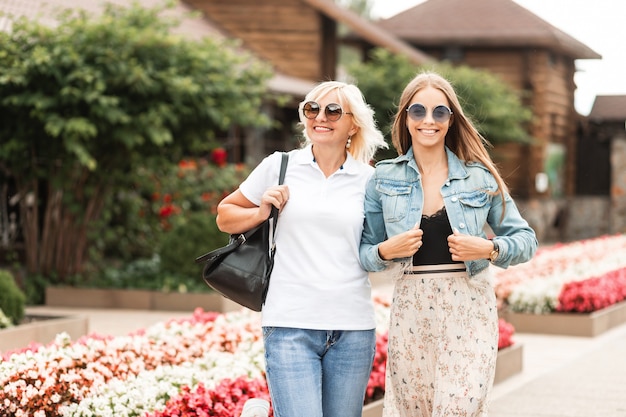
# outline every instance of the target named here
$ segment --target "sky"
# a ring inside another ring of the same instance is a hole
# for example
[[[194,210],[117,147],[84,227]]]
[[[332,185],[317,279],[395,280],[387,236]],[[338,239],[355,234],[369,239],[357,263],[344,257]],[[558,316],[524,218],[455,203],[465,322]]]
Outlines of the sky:
[[[597,95],[626,95],[626,1],[622,0],[513,0],[518,4],[592,49],[603,57],[599,60],[576,60],[577,71],[575,77],[577,88],[575,95],[575,107],[580,114],[588,116]],[[372,14],[376,18],[387,18],[421,3],[426,0],[373,0]]]

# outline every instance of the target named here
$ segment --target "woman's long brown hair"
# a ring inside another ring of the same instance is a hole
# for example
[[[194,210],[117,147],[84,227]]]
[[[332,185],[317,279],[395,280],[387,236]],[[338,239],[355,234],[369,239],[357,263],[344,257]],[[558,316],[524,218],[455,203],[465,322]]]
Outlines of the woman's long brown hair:
[[[480,162],[489,170],[494,177],[498,185],[498,193],[502,196],[503,206],[503,215],[506,208],[505,194],[508,189],[496,166],[487,151],[487,147],[492,147],[491,143],[481,135],[463,111],[455,91],[450,82],[437,73],[429,72],[419,73],[407,86],[402,93],[395,118],[392,127],[392,142],[399,155],[405,154],[411,146],[412,142],[407,126],[407,114],[406,109],[416,93],[422,89],[429,86],[437,89],[444,93],[448,100],[454,119],[446,135],[445,142],[449,149],[456,154],[459,159],[465,162]]]

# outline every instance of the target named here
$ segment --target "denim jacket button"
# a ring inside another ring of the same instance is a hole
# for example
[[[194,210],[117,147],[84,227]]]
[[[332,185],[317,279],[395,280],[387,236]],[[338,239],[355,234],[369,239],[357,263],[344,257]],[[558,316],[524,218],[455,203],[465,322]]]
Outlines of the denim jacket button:
[[[453,202],[457,202],[458,200],[458,198],[456,197],[452,197],[451,200]]]
[[[459,226],[460,229],[464,229],[466,227],[465,223],[460,223]]]

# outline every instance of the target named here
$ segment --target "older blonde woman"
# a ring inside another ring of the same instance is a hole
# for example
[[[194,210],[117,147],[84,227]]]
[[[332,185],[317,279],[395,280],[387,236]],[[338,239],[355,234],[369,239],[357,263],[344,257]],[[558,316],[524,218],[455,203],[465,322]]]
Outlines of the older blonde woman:
[[[374,169],[369,163],[377,149],[386,146],[383,136],[376,127],[372,110],[366,103],[359,89],[354,85],[333,81],[318,84],[298,107],[305,140],[303,147],[289,152],[289,162],[283,186],[277,186],[281,154],[275,153],[265,158],[235,192],[225,198],[218,207],[217,223],[221,230],[230,233],[239,233],[258,225],[269,216],[272,205],[281,210],[275,238],[276,252],[270,286],[262,314],[267,378],[275,417],[360,417],[375,350],[375,319],[368,275],[360,266],[358,253],[364,218],[364,188]]]

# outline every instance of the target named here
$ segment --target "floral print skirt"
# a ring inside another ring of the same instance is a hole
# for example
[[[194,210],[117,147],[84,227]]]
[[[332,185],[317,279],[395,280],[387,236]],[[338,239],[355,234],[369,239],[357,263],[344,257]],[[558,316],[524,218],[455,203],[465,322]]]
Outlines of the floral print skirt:
[[[445,272],[405,275],[395,283],[390,320],[385,394],[383,412],[383,417],[487,417],[488,396],[493,384],[498,346],[498,319],[495,294],[492,284],[492,271],[488,268],[470,278],[466,272]]]

